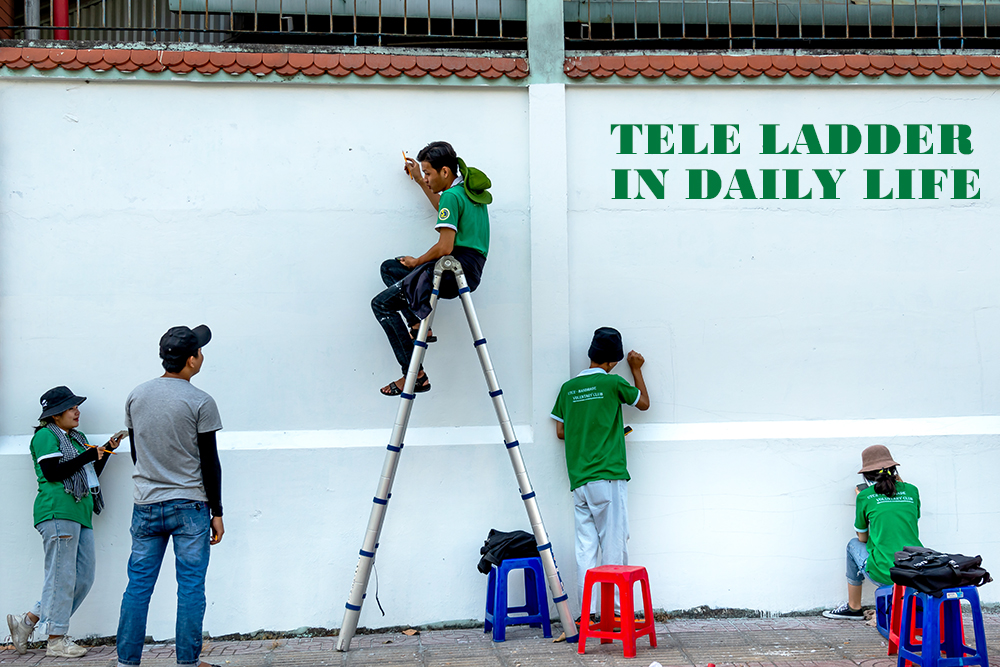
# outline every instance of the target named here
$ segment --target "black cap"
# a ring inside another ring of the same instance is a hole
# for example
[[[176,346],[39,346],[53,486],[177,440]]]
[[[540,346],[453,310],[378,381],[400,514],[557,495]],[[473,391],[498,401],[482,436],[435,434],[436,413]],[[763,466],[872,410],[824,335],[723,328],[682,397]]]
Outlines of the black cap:
[[[80,405],[87,399],[84,397],[76,396],[67,386],[58,386],[47,391],[40,398],[40,402],[42,410],[39,420],[59,414],[69,409]]]
[[[588,355],[591,361],[598,364],[621,361],[624,357],[621,334],[616,329],[609,327],[601,327],[595,331]]]
[[[198,349],[204,347],[211,339],[211,333],[210,328],[203,324],[192,329],[186,326],[178,326],[170,329],[160,338],[160,358],[164,360],[173,360],[186,361],[189,357],[197,355]]]

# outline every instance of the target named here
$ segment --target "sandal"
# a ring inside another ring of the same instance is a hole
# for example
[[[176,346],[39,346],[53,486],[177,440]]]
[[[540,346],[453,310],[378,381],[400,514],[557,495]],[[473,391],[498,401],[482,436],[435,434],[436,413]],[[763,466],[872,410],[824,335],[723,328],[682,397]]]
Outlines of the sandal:
[[[396,383],[399,381],[394,381],[379,390],[381,394],[388,397],[400,396],[403,392]],[[422,377],[418,377],[414,386],[414,393],[423,393],[429,391],[431,388],[428,377],[425,373]]]
[[[410,327],[410,334],[412,339],[416,341],[419,330],[419,325],[416,327]],[[429,330],[426,342],[431,343],[437,342],[438,338],[433,334],[432,330]]]
[[[380,389],[380,393],[385,396],[389,397],[393,397],[398,396],[403,392],[398,386],[395,380],[384,387]]]

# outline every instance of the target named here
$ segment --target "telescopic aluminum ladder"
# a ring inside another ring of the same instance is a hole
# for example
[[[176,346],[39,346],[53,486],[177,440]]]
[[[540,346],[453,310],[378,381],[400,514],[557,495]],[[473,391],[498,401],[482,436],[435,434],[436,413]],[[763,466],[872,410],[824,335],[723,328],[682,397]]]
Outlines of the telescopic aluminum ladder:
[[[336,647],[337,651],[348,651],[357,627],[379,540],[405,434],[415,395],[414,388],[427,347],[426,340],[433,320],[443,273],[449,271],[453,273],[459,289],[459,294],[498,419],[541,559],[547,582],[568,642],[575,642],[578,637],[577,628],[570,611],[566,594],[528,475],[487,348],[472,301],[469,286],[460,262],[450,255],[438,259],[434,267],[429,316],[421,322],[406,376],[396,419],[378,485]]]

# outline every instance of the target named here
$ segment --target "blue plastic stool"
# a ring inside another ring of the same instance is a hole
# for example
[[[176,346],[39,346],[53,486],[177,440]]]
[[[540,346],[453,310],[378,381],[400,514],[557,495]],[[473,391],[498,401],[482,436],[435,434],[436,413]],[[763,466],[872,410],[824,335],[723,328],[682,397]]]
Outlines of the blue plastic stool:
[[[539,557],[518,559],[507,559],[501,562],[499,566],[493,565],[489,574],[486,605],[484,632],[493,631],[493,642],[504,642],[506,626],[527,624],[533,627],[543,627],[543,636],[548,638],[552,637],[542,563]],[[508,580],[510,571],[524,569],[525,605],[516,607],[508,607]],[[511,614],[528,614],[524,616],[511,617]]]
[[[878,631],[884,638],[889,639],[890,630],[892,603],[893,585],[886,585],[878,588],[875,592],[876,618],[876,626]]]
[[[977,588],[973,586],[943,589],[941,597],[935,597],[907,587],[903,601],[901,628],[911,627],[916,617],[918,604],[921,608],[922,643],[916,643],[910,632],[901,632],[899,639],[898,667],[906,667],[907,661],[926,667],[963,667],[969,665],[989,666],[984,625]],[[967,599],[971,605],[975,638],[975,649],[965,645],[962,623],[961,599]],[[936,648],[922,651],[923,646]]]

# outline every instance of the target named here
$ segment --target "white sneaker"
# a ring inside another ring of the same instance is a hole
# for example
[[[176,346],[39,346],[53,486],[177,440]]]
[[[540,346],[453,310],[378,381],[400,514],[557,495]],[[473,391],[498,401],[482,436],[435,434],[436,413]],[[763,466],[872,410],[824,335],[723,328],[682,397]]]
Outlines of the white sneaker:
[[[19,615],[7,615],[7,621],[10,632],[12,643],[18,654],[25,654],[27,650],[27,643],[34,630],[34,626],[27,623],[27,613]]]
[[[46,657],[80,658],[87,653],[88,649],[75,644],[68,636],[63,636],[56,638],[49,638],[47,644]]]

